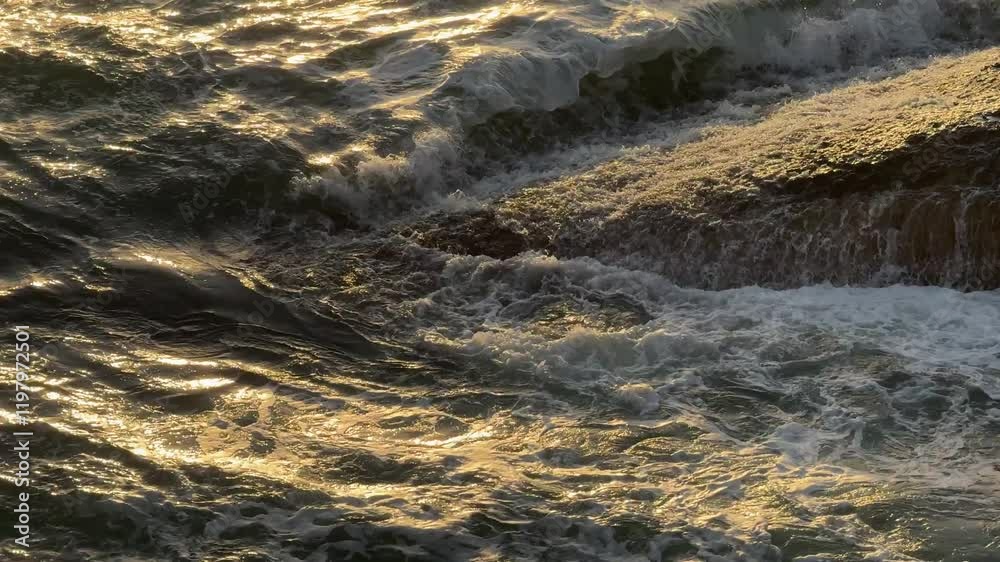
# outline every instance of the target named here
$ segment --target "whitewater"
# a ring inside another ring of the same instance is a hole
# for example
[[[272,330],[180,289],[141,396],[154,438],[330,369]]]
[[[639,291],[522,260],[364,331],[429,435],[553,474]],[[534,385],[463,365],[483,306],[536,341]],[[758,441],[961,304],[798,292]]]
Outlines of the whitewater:
[[[9,526],[0,532],[3,559],[112,561],[995,562],[1000,557],[1000,7],[995,0],[806,1],[564,0],[198,0],[6,0],[0,12],[0,308],[9,325],[30,326],[33,358],[32,545],[26,552]],[[2,450],[11,451],[19,413],[9,399],[0,405]],[[0,478],[0,504],[9,514],[20,489],[7,469]],[[0,364],[4,381],[16,377],[12,356]]]

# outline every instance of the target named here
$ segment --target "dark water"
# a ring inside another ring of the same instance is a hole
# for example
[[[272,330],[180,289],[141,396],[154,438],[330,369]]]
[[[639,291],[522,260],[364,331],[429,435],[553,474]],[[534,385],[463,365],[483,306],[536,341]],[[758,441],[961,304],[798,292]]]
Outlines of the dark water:
[[[31,548],[24,552],[10,523],[0,527],[4,560],[335,561],[1000,561],[1000,206],[1000,6],[991,0],[875,2],[443,1],[8,0],[0,4],[0,304],[7,325],[31,325],[33,411]],[[9,515],[16,495],[11,433],[19,430],[11,401],[4,401],[2,501]],[[13,398],[14,352],[4,355],[4,395]]]

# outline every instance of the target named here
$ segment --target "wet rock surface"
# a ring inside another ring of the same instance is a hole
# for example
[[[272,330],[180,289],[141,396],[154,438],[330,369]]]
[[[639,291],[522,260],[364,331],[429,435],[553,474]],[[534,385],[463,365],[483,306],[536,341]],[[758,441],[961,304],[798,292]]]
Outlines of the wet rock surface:
[[[827,281],[837,284],[885,285],[900,282],[941,285],[968,290],[1000,287],[1000,72],[994,62],[1000,51],[990,50],[966,58],[942,60],[923,70],[885,82],[860,85],[786,106],[759,124],[711,132],[703,139],[658,156],[612,162],[585,173],[523,190],[498,203],[493,209],[446,218],[417,238],[426,244],[446,250],[504,258],[525,248],[549,251],[560,257],[592,256],[607,262],[664,274],[680,284],[718,289],[751,284],[784,287]]]

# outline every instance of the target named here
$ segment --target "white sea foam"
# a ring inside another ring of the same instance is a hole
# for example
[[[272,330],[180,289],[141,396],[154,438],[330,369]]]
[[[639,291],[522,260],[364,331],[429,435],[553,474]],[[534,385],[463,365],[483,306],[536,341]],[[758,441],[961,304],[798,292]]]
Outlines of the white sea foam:
[[[1000,343],[994,335],[1000,332],[1000,292],[965,293],[937,287],[897,286],[882,288],[834,287],[826,284],[782,291],[753,287],[716,292],[679,288],[657,275],[605,266],[586,258],[563,260],[531,252],[505,261],[469,256],[454,257],[444,272],[452,285],[423,302],[423,306],[448,306],[467,315],[461,321],[467,327],[494,330],[476,332],[469,345],[484,347],[499,345],[508,337],[525,339],[522,351],[539,339],[520,330],[517,318],[505,317],[515,303],[540,298],[537,291],[576,290],[605,294],[622,293],[639,301],[655,318],[642,325],[614,332],[572,331],[559,340],[540,343],[539,360],[559,349],[569,351],[579,339],[597,338],[623,348],[631,363],[654,357],[703,357],[709,360],[724,358],[759,360],[767,346],[780,344],[788,334],[817,330],[835,339],[841,347],[857,345],[875,347],[905,359],[916,369],[950,368],[973,374],[1000,368]],[[733,345],[729,338],[740,331],[754,336],[747,346]],[[512,332],[500,336],[496,328]]]
[[[616,404],[631,415],[655,418],[670,413],[700,411],[710,419],[714,416],[703,401],[710,400],[719,385],[822,404],[807,423],[799,414],[777,411],[768,413],[779,425],[752,440],[759,446],[780,452],[789,465],[810,465],[841,451],[859,450],[870,425],[885,416],[896,419],[919,445],[919,459],[892,467],[905,473],[933,473],[941,482],[942,468],[958,462],[976,467],[980,461],[948,444],[970,429],[964,389],[979,389],[995,400],[1000,394],[1000,292],[962,293],[943,288],[904,286],[861,288],[820,285],[782,291],[751,287],[715,292],[681,288],[656,275],[606,266],[588,258],[564,260],[530,252],[505,261],[465,256],[452,258],[445,269],[446,287],[413,304],[413,314],[435,318],[436,327],[424,329],[423,340],[429,346],[487,358],[506,369],[524,372],[574,388],[612,393]],[[648,315],[610,323],[603,320],[621,300],[639,305]],[[876,381],[896,371],[906,374],[907,382],[898,388],[881,386]],[[550,308],[555,300],[562,300],[561,324],[553,333]],[[753,412],[735,412],[740,420],[754,419]],[[891,448],[878,454],[893,455]]]

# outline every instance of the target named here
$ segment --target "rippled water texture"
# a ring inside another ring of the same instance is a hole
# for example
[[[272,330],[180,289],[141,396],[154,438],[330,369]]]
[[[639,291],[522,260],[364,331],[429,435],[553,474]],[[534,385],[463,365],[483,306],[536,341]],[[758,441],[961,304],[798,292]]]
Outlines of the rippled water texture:
[[[0,311],[8,325],[31,325],[33,410],[32,547],[23,553],[10,525],[0,526],[0,552],[5,560],[438,562],[489,561],[995,562],[1000,559],[1000,121],[1000,6],[993,0],[815,1],[341,0],[0,0]],[[12,385],[4,384],[0,505],[9,514],[17,491],[11,468]],[[13,356],[5,352],[0,374],[13,382]]]

